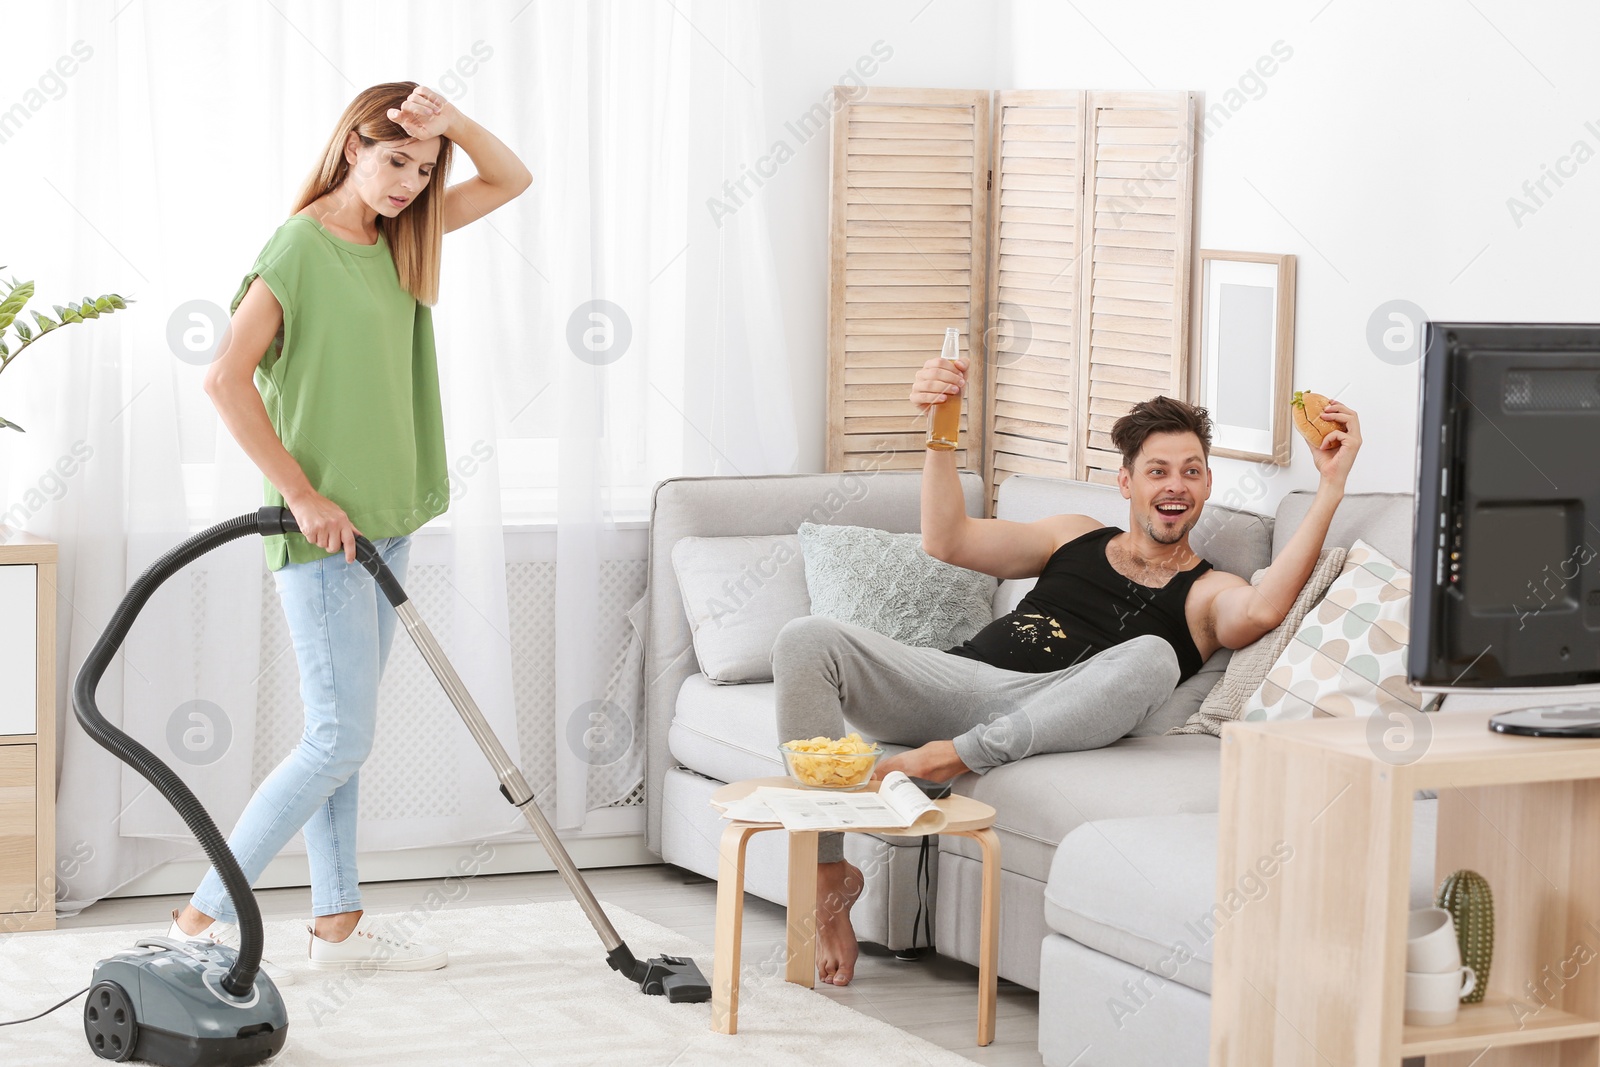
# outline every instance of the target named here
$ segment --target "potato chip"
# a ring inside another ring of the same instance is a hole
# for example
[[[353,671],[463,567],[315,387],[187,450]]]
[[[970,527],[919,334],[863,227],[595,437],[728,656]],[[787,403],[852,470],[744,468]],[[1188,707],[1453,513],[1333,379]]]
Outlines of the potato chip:
[[[864,741],[859,734],[853,732],[838,740],[822,736],[787,742],[786,757],[791,775],[806,785],[834,788],[842,788],[857,785],[867,780],[880,750],[876,744]]]

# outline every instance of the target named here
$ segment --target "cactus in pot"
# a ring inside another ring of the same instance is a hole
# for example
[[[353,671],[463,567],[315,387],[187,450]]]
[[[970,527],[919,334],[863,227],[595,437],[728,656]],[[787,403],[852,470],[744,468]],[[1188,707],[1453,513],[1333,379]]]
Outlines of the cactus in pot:
[[[35,292],[33,281],[17,282],[14,276],[8,286],[0,279],[0,374],[27,347],[49,333],[67,324],[78,323],[123,309],[133,302],[113,293],[93,298],[86,296],[81,304],[52,305],[56,315],[55,320],[36,311],[31,312],[38,328],[37,333],[18,317]],[[22,432],[23,427],[0,416],[0,429],[10,428]],[[10,328],[15,336],[8,340],[5,333]]]
[[[1462,961],[1473,969],[1476,981],[1472,991],[1461,999],[1463,1003],[1482,1003],[1487,990],[1493,951],[1494,925],[1493,900],[1489,885],[1482,875],[1474,871],[1463,869],[1450,874],[1440,885],[1437,896],[1437,905],[1450,913],[1453,919]]]

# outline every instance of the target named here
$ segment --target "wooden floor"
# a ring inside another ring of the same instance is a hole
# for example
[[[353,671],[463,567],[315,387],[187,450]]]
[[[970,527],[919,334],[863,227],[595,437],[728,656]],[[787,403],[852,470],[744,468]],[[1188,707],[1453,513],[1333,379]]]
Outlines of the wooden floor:
[[[976,1047],[977,975],[976,968],[941,956],[907,963],[879,951],[863,953],[852,984],[843,988],[817,983],[816,991],[856,1010],[876,1017],[985,1065],[1040,1065],[1037,1048],[1038,997],[1035,992],[1001,980],[995,1041],[987,1048]],[[598,868],[583,873],[598,898],[711,946],[715,912],[715,883],[674,866]],[[568,899],[569,894],[558,874],[552,873],[480,875],[472,880],[471,891],[450,908]],[[64,930],[164,920],[187,897],[108,898],[57,924]],[[748,894],[745,902],[743,954],[746,961],[764,958],[783,947],[785,909]],[[414,881],[363,885],[364,906],[374,914],[411,907],[430,882]],[[257,894],[264,919],[309,917],[309,888],[260,890]],[[597,960],[604,951],[596,941]]]

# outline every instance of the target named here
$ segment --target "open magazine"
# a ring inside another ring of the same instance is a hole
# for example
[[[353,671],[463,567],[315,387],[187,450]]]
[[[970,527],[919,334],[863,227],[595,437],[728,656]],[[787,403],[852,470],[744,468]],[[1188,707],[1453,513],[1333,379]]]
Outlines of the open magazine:
[[[945,813],[902,772],[894,771],[883,777],[878,792],[852,792],[773,787],[760,787],[724,808],[721,817],[735,821],[781,823],[786,830],[879,829],[898,829],[923,833],[936,833],[948,822]]]

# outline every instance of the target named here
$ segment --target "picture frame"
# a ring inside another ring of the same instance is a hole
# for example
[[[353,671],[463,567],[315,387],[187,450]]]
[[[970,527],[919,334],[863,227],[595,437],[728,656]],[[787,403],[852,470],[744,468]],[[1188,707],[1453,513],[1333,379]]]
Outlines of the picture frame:
[[[1210,413],[1213,426],[1211,455],[1285,465],[1290,464],[1292,419],[1289,410],[1294,347],[1295,255],[1201,249],[1195,273],[1199,297],[1193,326],[1191,396]]]

